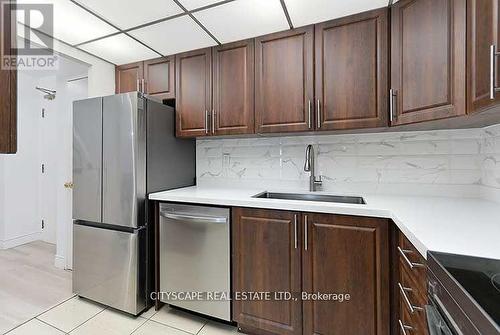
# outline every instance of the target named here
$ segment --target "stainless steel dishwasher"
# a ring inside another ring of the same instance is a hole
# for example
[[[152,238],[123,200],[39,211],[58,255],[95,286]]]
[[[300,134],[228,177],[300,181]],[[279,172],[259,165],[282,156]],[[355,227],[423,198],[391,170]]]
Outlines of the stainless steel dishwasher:
[[[161,203],[160,211],[160,301],[175,306],[224,320],[231,321],[231,305],[229,299],[223,299],[230,296],[230,210],[226,208]]]

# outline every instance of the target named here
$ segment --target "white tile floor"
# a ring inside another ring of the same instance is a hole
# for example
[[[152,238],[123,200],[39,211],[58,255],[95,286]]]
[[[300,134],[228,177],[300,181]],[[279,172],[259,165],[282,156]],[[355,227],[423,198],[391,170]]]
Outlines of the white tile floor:
[[[157,312],[152,308],[138,317],[133,317],[79,297],[74,297],[41,314],[7,333],[9,335],[30,335],[34,334],[41,335],[75,334],[82,335],[204,335],[228,335],[237,333],[237,329],[231,326],[215,322],[181,311],[165,306]]]
[[[71,272],[59,269],[54,266],[54,258],[56,250],[55,245],[39,241],[37,241],[9,249],[0,251],[0,335],[36,316],[57,304],[73,296],[71,278]],[[34,322],[27,327],[33,327],[36,323]]]

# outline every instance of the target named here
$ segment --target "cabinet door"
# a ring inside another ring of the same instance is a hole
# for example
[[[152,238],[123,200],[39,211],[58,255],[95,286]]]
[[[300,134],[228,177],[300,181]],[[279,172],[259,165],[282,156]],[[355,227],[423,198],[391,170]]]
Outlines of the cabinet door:
[[[466,27],[466,11],[465,0],[401,0],[392,6],[391,51],[391,87],[395,91],[393,117],[392,125],[406,124],[457,116],[465,114],[465,67],[466,53],[465,49]]]
[[[313,102],[313,40],[314,30],[312,26],[255,38],[256,55],[256,132],[260,133],[306,131],[313,128],[309,112]]]
[[[388,125],[388,19],[388,9],[384,8],[316,25],[315,30],[315,36],[316,60],[315,64],[316,78],[316,127],[320,130],[327,130],[383,127]]]
[[[299,234],[299,215],[288,211],[280,211],[233,208],[233,292],[271,292],[271,300],[249,300],[235,299],[233,303],[233,318],[242,329],[253,332],[258,330],[278,334],[302,334],[301,301],[276,300],[274,292],[289,292],[298,294],[301,290],[301,274]]]
[[[390,316],[389,269],[388,220],[338,215],[304,214],[304,227],[303,278],[303,292],[313,293],[350,294],[350,301],[331,300],[317,301],[309,299],[304,300],[304,334],[342,335],[389,335]]]
[[[499,66],[496,66],[497,71],[494,73],[493,82],[491,80],[490,49],[492,45],[495,45],[497,51],[500,50],[500,36],[498,20],[500,14],[499,0],[471,0],[467,2],[467,56],[468,96],[468,112],[472,113],[492,107],[500,103],[500,92],[495,92],[493,100],[490,96],[490,91],[492,84],[497,87],[500,86],[500,78]],[[496,64],[499,64],[498,57],[495,58]]]
[[[16,153],[17,149],[17,73],[16,69],[0,69],[0,153]],[[10,56],[15,58],[16,54],[15,49],[15,41],[11,41],[11,36],[16,36],[16,26],[14,22],[11,22],[11,7],[15,3],[14,1],[4,4],[5,0],[0,1],[0,20],[3,31],[0,37],[1,48],[2,53],[1,56]]]
[[[145,86],[143,89],[146,94],[153,96],[159,99],[171,99],[175,98],[175,58],[171,56],[147,61],[144,62],[144,70]]]
[[[212,114],[213,120],[213,124],[212,132],[218,135],[246,134],[254,132],[254,40],[249,40],[220,46],[213,49],[213,86],[213,109]]]
[[[178,137],[192,137],[209,135],[210,131],[210,127],[211,93],[211,48],[203,49],[176,55],[176,119],[177,125],[176,132]]]
[[[115,72],[115,90],[117,94],[121,93],[125,93],[135,91],[141,91],[142,89],[141,85],[144,78],[143,66],[143,62],[139,62],[118,66],[116,67]]]

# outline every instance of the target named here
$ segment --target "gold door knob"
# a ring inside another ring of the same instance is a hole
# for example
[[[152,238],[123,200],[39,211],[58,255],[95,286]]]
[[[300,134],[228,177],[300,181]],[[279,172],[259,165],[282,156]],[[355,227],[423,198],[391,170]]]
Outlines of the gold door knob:
[[[74,185],[73,182],[66,182],[65,184],[64,182],[64,187],[69,189],[73,189]]]

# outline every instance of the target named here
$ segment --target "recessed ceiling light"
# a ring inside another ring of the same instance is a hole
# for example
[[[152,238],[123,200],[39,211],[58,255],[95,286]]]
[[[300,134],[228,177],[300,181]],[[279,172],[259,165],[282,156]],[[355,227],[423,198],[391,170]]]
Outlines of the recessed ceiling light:
[[[128,32],[133,36],[145,43],[164,55],[172,55],[181,52],[212,46],[217,44],[196,22],[187,15],[135,30]]]
[[[79,48],[91,53],[118,65],[159,57],[160,55],[124,34],[120,34],[81,45]]]
[[[36,20],[30,22],[30,26],[38,29],[69,44],[76,44],[118,32],[115,28],[96,17],[68,0],[18,0],[19,4],[53,4],[53,32],[50,31],[50,24],[42,26],[37,14],[33,14],[30,16]],[[25,24],[24,17],[17,15],[18,21]]]
[[[279,0],[238,0],[198,12],[193,14],[216,38],[225,43],[258,36],[270,33],[290,29],[281,4]]]
[[[122,29],[126,29],[178,14],[183,13],[183,10],[172,0],[140,0],[142,1],[133,0],[78,0],[78,2],[105,18]]]

